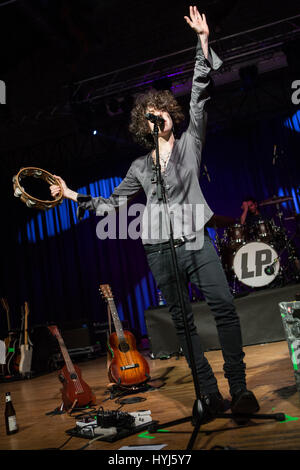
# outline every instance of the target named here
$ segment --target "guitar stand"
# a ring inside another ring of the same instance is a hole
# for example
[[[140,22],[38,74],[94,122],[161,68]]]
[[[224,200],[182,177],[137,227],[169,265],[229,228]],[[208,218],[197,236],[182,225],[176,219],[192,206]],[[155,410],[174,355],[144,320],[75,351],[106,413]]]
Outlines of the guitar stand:
[[[73,410],[75,407],[78,401],[79,400],[75,399],[71,407],[67,411],[67,412],[70,416],[71,414],[73,411]]]
[[[158,432],[160,429],[164,429],[184,423],[191,422],[194,428],[186,450],[192,450],[197,436],[200,430],[200,426],[216,419],[232,419],[239,425],[244,425],[252,419],[272,419],[278,421],[285,421],[285,413],[263,414],[245,414],[223,413],[218,413],[213,415],[210,415],[201,400],[196,400],[193,409],[193,415],[191,416],[176,420],[161,424],[155,423],[151,424],[148,428],[148,431],[152,433]]]
[[[50,412],[44,413],[47,415],[51,415],[64,414],[65,412],[64,407],[64,403],[62,402],[60,406],[61,407],[58,407],[52,411]]]
[[[72,413],[72,412],[77,410],[76,407],[76,405],[78,401],[79,400],[75,399],[71,407],[67,409],[67,407],[66,409],[63,401],[62,401],[60,406],[50,412],[47,412],[46,415],[54,415],[67,413],[70,417]]]
[[[125,387],[120,387],[116,384],[111,385],[113,386],[108,387],[107,392],[105,392],[110,394],[110,397],[105,400],[109,399],[113,400],[122,396],[130,395],[135,394],[141,393],[147,391],[149,387],[147,384],[143,384],[140,386],[129,387],[123,388]]]

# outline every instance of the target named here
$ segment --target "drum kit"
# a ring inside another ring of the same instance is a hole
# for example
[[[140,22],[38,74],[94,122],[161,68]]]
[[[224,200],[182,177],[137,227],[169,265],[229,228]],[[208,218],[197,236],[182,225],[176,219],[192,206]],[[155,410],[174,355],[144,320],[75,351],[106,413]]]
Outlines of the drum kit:
[[[233,295],[241,294],[250,289],[269,287],[277,287],[300,281],[300,261],[294,241],[297,231],[293,236],[289,236],[283,224],[283,213],[279,210],[282,203],[294,199],[290,197],[273,197],[259,203],[260,207],[265,206],[275,205],[277,209],[275,216],[280,220],[277,226],[273,219],[262,219],[251,225],[237,223],[235,218],[214,215],[208,226],[216,228],[215,244]],[[219,237],[217,229],[224,228],[223,237]]]

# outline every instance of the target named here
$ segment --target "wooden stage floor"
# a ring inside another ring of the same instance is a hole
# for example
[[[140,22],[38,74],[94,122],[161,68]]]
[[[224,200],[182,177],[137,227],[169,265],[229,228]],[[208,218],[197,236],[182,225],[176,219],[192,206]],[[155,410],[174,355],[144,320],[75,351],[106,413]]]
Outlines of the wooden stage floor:
[[[194,450],[210,450],[216,446],[229,446],[237,450],[300,450],[300,394],[296,389],[292,364],[286,341],[245,347],[247,371],[248,388],[255,392],[261,407],[260,413],[270,413],[283,412],[286,416],[284,423],[271,420],[254,420],[243,426],[239,426],[230,419],[218,419],[201,426],[194,446]],[[60,383],[56,371],[35,378],[0,384],[1,395],[2,424],[0,428],[0,450],[31,450],[46,449],[77,450],[83,447],[89,441],[83,438],[73,437],[69,440],[66,430],[73,428],[76,424],[75,413],[71,416],[67,413],[52,415],[46,415],[61,405]],[[123,406],[120,410],[130,412],[141,410],[151,410],[152,419],[163,423],[191,415],[192,408],[195,398],[192,376],[182,356],[178,360],[174,357],[168,360],[148,359],[151,369],[151,379],[157,379],[164,376],[164,385],[151,391],[130,395],[146,398],[143,402]],[[161,433],[135,434],[112,443],[97,440],[90,445],[85,450],[116,450],[125,445],[139,445],[167,444],[163,451],[174,450],[185,450],[193,429],[191,423],[184,423]],[[108,380],[106,368],[106,356],[79,363],[83,378],[91,387],[97,398],[97,408],[102,405],[105,410],[117,410],[120,405],[108,397],[107,390]],[[3,413],[5,402],[5,394],[7,390],[11,392],[20,432],[10,436],[6,436]],[[211,351],[206,353],[218,380],[219,386],[224,398],[229,398],[228,384],[223,375],[223,363],[221,351]]]

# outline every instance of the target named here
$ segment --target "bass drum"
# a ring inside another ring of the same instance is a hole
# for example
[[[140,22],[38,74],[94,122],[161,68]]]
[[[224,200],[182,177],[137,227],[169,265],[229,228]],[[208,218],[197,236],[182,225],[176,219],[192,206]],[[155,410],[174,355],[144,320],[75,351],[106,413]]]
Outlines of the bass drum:
[[[234,256],[233,263],[233,270],[239,281],[244,284],[251,287],[262,287],[268,285],[275,279],[279,272],[280,266],[278,255],[274,248],[269,244],[261,242],[250,242],[240,247]]]

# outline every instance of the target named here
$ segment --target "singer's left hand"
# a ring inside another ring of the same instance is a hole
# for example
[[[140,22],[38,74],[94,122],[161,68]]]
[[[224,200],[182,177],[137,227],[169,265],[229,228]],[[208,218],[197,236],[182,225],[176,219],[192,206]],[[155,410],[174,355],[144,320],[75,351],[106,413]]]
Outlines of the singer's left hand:
[[[196,33],[200,35],[200,39],[204,39],[207,40],[209,36],[209,29],[206,20],[205,14],[200,14],[196,6],[190,6],[190,19],[188,16],[184,16],[184,17],[186,21],[189,25]]]

